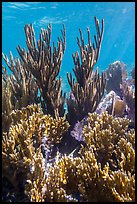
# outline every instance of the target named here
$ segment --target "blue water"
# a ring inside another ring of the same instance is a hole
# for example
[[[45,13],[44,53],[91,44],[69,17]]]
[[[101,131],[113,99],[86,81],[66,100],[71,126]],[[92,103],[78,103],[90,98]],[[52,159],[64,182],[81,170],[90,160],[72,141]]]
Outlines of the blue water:
[[[2,2],[2,49],[3,53],[9,55],[9,51],[12,51],[13,56],[18,56],[16,46],[19,45],[24,48],[26,47],[25,42],[24,25],[32,23],[34,27],[37,39],[38,39],[40,30],[41,28],[45,28],[50,22],[52,25],[52,41],[57,42],[57,37],[61,35],[60,30],[62,27],[63,22],[66,27],[66,49],[62,64],[60,75],[63,77],[63,90],[68,92],[69,88],[66,78],[66,72],[72,72],[72,69],[74,66],[72,58],[72,53],[75,53],[78,49],[76,41],[77,36],[79,36],[79,32],[78,29],[81,28],[85,41],[87,40],[87,35],[86,28],[90,27],[92,38],[96,33],[94,21],[94,15],[101,21],[102,18],[104,18],[105,24],[105,28],[101,51],[99,60],[95,67],[99,67],[99,72],[103,71],[112,63],[117,60],[124,62],[128,67],[128,71],[132,71],[131,70],[135,63],[135,2]]]

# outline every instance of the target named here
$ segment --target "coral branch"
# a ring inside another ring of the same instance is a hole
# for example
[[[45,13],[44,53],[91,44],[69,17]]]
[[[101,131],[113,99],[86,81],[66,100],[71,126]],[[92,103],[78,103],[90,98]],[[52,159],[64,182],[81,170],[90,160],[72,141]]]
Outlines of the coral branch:
[[[34,76],[40,90],[41,95],[43,99],[43,101],[41,101],[43,109],[45,112],[50,114],[53,116],[63,116],[65,111],[64,109],[64,105],[66,96],[62,93],[61,86],[62,83],[60,78],[56,79],[59,73],[62,61],[62,59],[65,49],[66,39],[66,32],[64,24],[63,26],[63,30],[61,30],[62,35],[63,36],[58,38],[57,48],[53,42],[53,52],[50,44],[51,42],[51,25],[49,24],[46,29],[41,29],[41,31],[39,39],[36,44],[36,40],[34,30],[32,25],[25,25],[26,43],[28,48],[27,52],[19,46],[17,48],[18,52],[20,55],[27,68],[33,75]]]
[[[95,22],[97,33],[97,38],[95,35],[95,45],[91,43],[90,32],[89,28],[87,29],[88,37],[88,43],[86,46],[82,35],[82,30],[79,30],[80,34],[80,38],[81,39],[77,38],[77,43],[79,47],[80,51],[80,57],[78,52],[72,55],[75,67],[73,70],[74,73],[76,78],[76,83],[72,75],[67,73],[67,76],[68,82],[71,88],[72,93],[74,97],[69,96],[71,97],[67,100],[68,110],[68,119],[71,124],[74,124],[77,120],[81,120],[84,116],[86,116],[88,112],[94,112],[98,105],[104,93],[105,86],[106,82],[106,77],[104,73],[103,72],[100,78],[99,74],[97,69],[93,75],[92,71],[94,66],[97,62],[99,56],[99,52],[100,52],[104,29],[104,21],[102,18],[102,26],[101,31],[100,31],[98,19],[95,16]]]
[[[3,90],[2,94],[3,102],[2,110],[3,114],[3,117],[7,117],[10,119],[10,114],[13,109],[21,109],[21,108],[31,104],[34,103],[38,103],[38,87],[31,72],[27,70],[25,64],[18,58],[14,58],[11,52],[10,53],[10,61],[7,56],[3,54],[3,59],[5,60],[6,64],[11,71],[12,73],[9,77],[7,74],[6,68],[3,67],[3,79],[2,77],[3,85]],[[8,125],[5,130],[4,125],[3,127],[3,131],[7,131],[8,129]],[[5,119],[3,118],[3,123],[6,123]]]

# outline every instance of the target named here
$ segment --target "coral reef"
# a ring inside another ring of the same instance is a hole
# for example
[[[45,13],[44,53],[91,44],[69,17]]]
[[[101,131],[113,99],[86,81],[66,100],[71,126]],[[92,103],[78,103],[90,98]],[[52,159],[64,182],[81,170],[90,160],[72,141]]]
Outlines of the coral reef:
[[[17,50],[21,58],[14,58],[10,52],[10,60],[3,54],[7,67],[11,70],[12,74],[8,76],[6,67],[3,67],[2,80],[2,183],[3,187],[2,192],[2,200],[5,202],[110,202],[135,202],[135,130],[134,126],[135,118],[135,68],[132,72],[132,80],[127,79],[127,74],[124,64],[118,61],[109,66],[108,70],[100,75],[97,68],[93,73],[93,69],[98,60],[104,31],[104,21],[102,18],[102,25],[100,30],[99,20],[95,17],[95,25],[97,32],[97,36],[94,36],[95,43],[92,43],[89,28],[87,29],[88,39],[88,43],[86,46],[80,29],[80,37],[77,41],[80,51],[72,55],[75,67],[73,71],[76,79],[73,78],[71,73],[67,75],[68,80],[71,90],[69,98],[63,92],[60,77],[58,78],[66,45],[66,31],[64,25],[61,31],[62,37],[58,38],[57,46],[51,47],[51,25],[49,24],[46,29],[42,29],[38,40],[36,43],[35,33],[32,25],[26,25],[25,29],[27,48],[27,52],[18,45]],[[65,107],[67,101],[68,112],[65,114]],[[105,87],[108,93],[105,95]]]
[[[72,93],[68,99],[67,98],[68,114],[67,119],[71,125],[76,123],[77,121],[83,119],[86,115],[87,117],[88,112],[94,112],[96,109],[104,93],[106,82],[106,78],[104,73],[103,72],[100,78],[100,76],[97,69],[93,74],[93,70],[94,66],[97,62],[99,56],[99,52],[100,52],[104,29],[104,19],[102,19],[102,27],[100,31],[99,25],[99,21],[95,16],[95,24],[97,32],[97,36],[94,36],[95,41],[95,45],[91,40],[90,34],[90,30],[91,29],[87,28],[88,39],[88,43],[86,46],[82,35],[82,30],[79,30],[80,34],[80,38],[81,39],[77,38],[77,43],[79,47],[80,51],[80,57],[78,52],[75,53],[75,55],[72,55],[75,67],[75,69],[73,69],[74,75],[75,73],[76,80],[73,78],[71,73],[67,75],[68,81],[71,88]]]

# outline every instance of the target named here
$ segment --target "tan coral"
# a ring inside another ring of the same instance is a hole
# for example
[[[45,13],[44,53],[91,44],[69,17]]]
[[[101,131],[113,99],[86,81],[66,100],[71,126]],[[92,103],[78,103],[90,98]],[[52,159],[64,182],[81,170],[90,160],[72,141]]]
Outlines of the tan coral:
[[[31,202],[44,202],[45,198],[45,193],[44,189],[46,185],[46,181],[45,166],[44,159],[40,148],[38,148],[36,152],[33,156],[32,161],[31,159],[30,169],[27,174],[26,182],[25,187],[25,194],[29,197]]]
[[[106,112],[105,112],[101,114],[103,115],[99,115],[95,113],[91,114],[89,114],[88,123],[83,129],[83,138],[86,143],[88,147],[93,146],[94,150],[95,148],[95,153],[98,159],[103,165],[103,163],[105,164],[111,156],[114,149],[115,144],[123,137],[126,137],[126,134],[128,134],[128,125],[130,121],[128,119],[124,118],[120,118],[118,117],[114,118]]]
[[[80,201],[91,202],[109,201],[113,202],[130,201],[135,201],[135,183],[134,176],[130,172],[118,171],[112,171],[108,163],[102,168],[101,164],[97,162],[95,155],[92,148],[88,150],[81,150],[81,157],[73,158],[69,156],[65,156],[61,157],[59,161],[55,163],[54,167],[51,167],[47,179],[47,191],[45,192],[49,202],[53,202],[55,201],[59,202],[64,201],[69,202],[66,196],[71,196],[78,201],[79,196]],[[77,192],[78,197],[73,195]]]
[[[8,135],[4,133],[3,140],[3,162],[5,169],[10,167],[14,169],[12,173],[14,176],[12,182],[16,181],[16,173],[21,167],[26,179],[25,190],[26,195],[34,202],[63,202],[79,201],[77,200],[88,202],[112,201],[116,202],[121,201],[134,201],[135,199],[134,167],[135,163],[134,140],[134,129],[128,131],[129,120],[125,118],[114,118],[106,112],[101,115],[94,113],[89,115],[86,126],[84,126],[83,137],[87,145],[87,147],[82,146],[79,152],[79,156],[74,158],[71,154],[67,156],[57,156],[54,165],[50,165],[47,169],[44,162],[40,147],[40,140],[37,140],[38,145],[36,149],[33,146],[32,134],[35,134],[35,139],[39,134],[39,139],[43,135],[49,137],[53,136],[54,140],[50,139],[51,143],[53,142],[61,141],[55,138],[60,131],[61,135],[66,129],[65,122],[56,120],[47,115],[43,115],[42,113],[35,113],[29,116],[29,123],[27,119],[19,124],[12,126]],[[117,168],[120,170],[112,170],[112,166],[117,161]],[[43,132],[40,132],[41,127],[44,127]],[[115,158],[111,157],[115,152]],[[26,121],[29,125],[25,125]]]
[[[129,120],[122,118],[115,118],[114,119],[112,115],[108,115],[106,111],[102,116],[100,116],[94,113],[89,115],[88,121],[88,125],[83,128],[84,140],[87,144],[87,147],[82,147],[79,152],[79,157],[72,158],[73,155],[63,156],[56,162],[54,166],[50,168],[49,174],[47,180],[47,185],[48,189],[47,193],[48,201],[55,202],[65,201],[69,202],[66,195],[73,196],[74,199],[87,202],[91,201],[98,202],[102,201],[106,202],[110,201],[117,202],[126,202],[135,201],[135,174],[134,170],[135,164],[135,150],[133,145],[132,147],[132,143],[134,144],[135,135],[133,129],[128,131]],[[116,162],[117,160],[118,166],[117,165],[118,170],[113,170],[111,165]],[[115,158],[111,156],[115,153]],[[63,194],[58,194],[58,192],[63,192]],[[76,197],[73,195],[77,193]],[[133,141],[130,143],[131,139]],[[101,158],[101,154],[103,155]]]
[[[57,118],[55,119],[48,115],[44,115],[38,106],[29,106],[20,111],[15,111],[14,114],[14,122],[15,124],[10,127],[9,133],[3,133],[2,148],[3,175],[3,176],[8,177],[15,186],[14,182],[18,184],[21,179],[26,178],[26,176],[32,163],[33,157],[40,146],[42,142],[42,138],[47,137],[50,143],[48,144],[52,144],[59,143],[61,140],[63,135],[67,130],[69,126],[68,122],[63,118]],[[19,179],[18,180],[16,176],[20,174],[24,176],[23,177],[21,175]],[[13,180],[11,175],[13,174],[15,175],[15,179]],[[17,114],[19,117],[19,121],[15,119],[17,119]]]
[[[118,202],[134,202],[135,200],[135,174],[133,175],[129,172],[126,173],[122,171],[114,171],[116,172],[111,172],[109,176],[108,176],[106,181],[107,185],[110,189],[111,187],[112,198],[113,196],[113,201]]]
[[[66,94],[63,94],[62,87],[62,80],[60,76],[58,80],[57,78],[58,75],[61,67],[62,59],[65,51],[66,43],[66,32],[65,27],[63,24],[63,29],[61,31],[62,36],[58,38],[57,46],[56,47],[53,43],[53,48],[52,50],[51,41],[51,34],[52,28],[51,24],[47,25],[47,29],[41,29],[40,36],[40,37],[36,44],[36,42],[35,33],[32,24],[28,25],[27,23],[24,28],[26,37],[26,42],[28,50],[26,51],[18,45],[17,50],[22,60],[25,64],[28,72],[32,72],[31,73],[35,78],[35,80],[39,89],[41,97],[40,98],[41,105],[44,111],[48,114],[52,115],[53,117],[58,116],[64,116],[64,111],[65,113],[64,106]]]
[[[74,125],[78,120],[82,120],[86,115],[87,117],[88,112],[94,112],[96,109],[104,93],[106,84],[106,77],[105,73],[99,74],[98,69],[94,72],[93,71],[94,66],[97,62],[98,60],[102,42],[104,30],[104,19],[102,19],[101,23],[102,25],[100,29],[99,20],[95,17],[94,16],[96,30],[98,35],[94,35],[95,43],[92,43],[90,34],[90,30],[91,29],[87,28],[88,39],[88,43],[86,46],[82,35],[82,31],[79,29],[80,34],[80,38],[77,37],[77,43],[79,47],[80,51],[80,55],[77,51],[76,53],[72,55],[75,67],[73,70],[74,74],[75,74],[76,80],[73,77],[71,73],[69,75],[67,72],[67,77],[72,93],[68,99],[67,101],[68,111],[68,118],[67,118],[70,124]],[[72,95],[73,93],[73,97],[71,97]]]
[[[13,108],[15,109],[19,109],[26,106],[38,101],[37,95],[38,93],[38,87],[31,72],[27,70],[25,64],[18,58],[14,58],[11,52],[10,53],[10,61],[7,56],[3,54],[3,58],[5,61],[7,66],[10,70],[12,74],[10,76],[6,77],[5,83],[9,83],[12,95],[12,96],[10,100],[11,103]],[[5,75],[4,71],[3,73],[3,77]],[[5,69],[7,68],[2,68]]]
[[[129,142],[128,142],[127,138],[121,138],[117,144],[116,149],[114,151],[117,158],[118,163],[119,167],[119,169],[122,169],[124,171],[128,172],[128,171],[132,173],[133,175],[135,172],[135,150],[131,143]]]

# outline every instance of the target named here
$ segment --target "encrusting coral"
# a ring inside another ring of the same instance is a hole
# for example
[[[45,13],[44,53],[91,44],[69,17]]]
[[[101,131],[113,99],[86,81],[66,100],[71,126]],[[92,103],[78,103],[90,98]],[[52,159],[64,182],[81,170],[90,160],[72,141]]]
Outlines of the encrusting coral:
[[[73,55],[75,80],[71,74],[67,74],[68,82],[71,88],[70,96],[67,100],[68,111],[67,115],[64,108],[66,97],[62,90],[61,83],[61,78],[56,78],[58,77],[66,45],[66,32],[65,27],[61,30],[62,36],[58,38],[58,45],[51,47],[51,25],[47,25],[47,29],[41,29],[40,38],[36,43],[34,30],[32,25],[25,25],[26,42],[28,50],[26,51],[19,46],[17,48],[19,54],[22,59],[14,58],[10,52],[10,63],[7,56],[2,54],[7,66],[11,71],[12,75],[8,77],[7,69],[3,66],[2,83],[2,146],[2,173],[3,191],[2,200],[6,202],[65,202],[135,202],[135,130],[132,124],[134,122],[135,98],[135,93],[133,85],[134,79],[130,81],[126,79],[125,65],[118,62],[114,63],[109,67],[113,69],[99,75],[98,69],[93,73],[93,69],[98,59],[104,31],[104,21],[102,18],[102,27],[100,30],[99,21],[95,16],[95,24],[98,36],[94,36],[95,43],[91,42],[90,32],[87,28],[88,42],[86,46],[80,29],[80,39],[76,38],[80,51],[80,57],[78,52]],[[118,80],[117,88],[111,86],[117,73],[121,73]],[[107,83],[108,94],[104,96],[106,84]],[[128,105],[127,117],[124,112]]]

